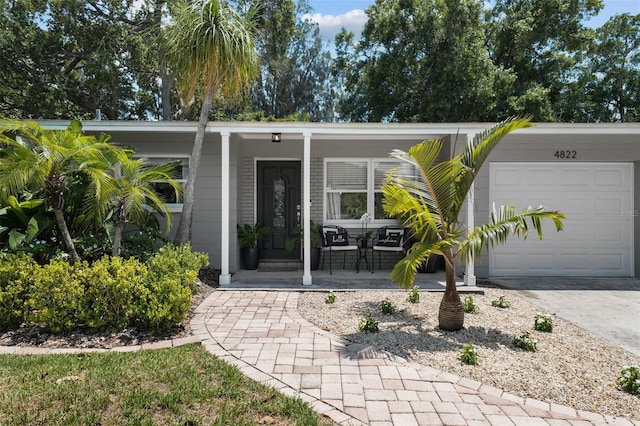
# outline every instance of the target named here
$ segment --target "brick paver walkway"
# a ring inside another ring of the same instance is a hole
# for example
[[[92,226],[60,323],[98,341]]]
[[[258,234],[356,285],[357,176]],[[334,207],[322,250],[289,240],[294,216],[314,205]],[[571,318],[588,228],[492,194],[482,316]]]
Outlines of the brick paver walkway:
[[[309,402],[315,409],[343,425],[399,425],[403,426],[420,425],[601,425],[608,424],[640,426],[640,422],[576,410],[569,407],[518,397],[481,383],[410,362],[390,354],[376,351],[369,347],[342,341],[339,337],[319,329],[301,317],[297,311],[299,293],[282,291],[215,291],[202,303],[192,321],[192,329],[207,349],[227,362],[236,366],[249,377]]]

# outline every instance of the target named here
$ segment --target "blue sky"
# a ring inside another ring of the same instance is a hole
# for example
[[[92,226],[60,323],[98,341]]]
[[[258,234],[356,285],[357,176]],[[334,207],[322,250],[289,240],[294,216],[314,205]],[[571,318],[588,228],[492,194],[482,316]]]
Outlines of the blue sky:
[[[366,20],[366,16],[364,12],[365,8],[375,3],[375,0],[309,0],[310,5],[313,7],[314,11],[311,18],[319,23],[322,36],[329,41],[333,41],[334,36],[343,26],[357,34],[359,33]],[[586,24],[593,27],[599,27],[609,19],[613,15],[624,13],[629,13],[633,15],[640,14],[640,0],[604,0],[604,8],[597,17],[591,19]]]

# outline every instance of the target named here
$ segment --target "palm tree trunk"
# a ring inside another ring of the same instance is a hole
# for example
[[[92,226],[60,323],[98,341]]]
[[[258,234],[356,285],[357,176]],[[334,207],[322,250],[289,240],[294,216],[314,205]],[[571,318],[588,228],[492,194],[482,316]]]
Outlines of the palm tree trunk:
[[[195,187],[197,172],[201,156],[205,130],[209,120],[209,113],[213,100],[213,93],[210,93],[205,96],[201,109],[200,115],[189,165],[189,172],[187,181],[183,195],[183,208],[174,241],[175,245],[182,245],[190,242],[191,238],[193,214]]]
[[[58,228],[61,234],[64,243],[70,255],[73,262],[79,262],[80,260],[79,256],[76,250],[72,239],[66,224],[62,210],[58,209],[54,209],[54,213]]]
[[[114,233],[112,252],[112,256],[115,257],[120,257],[121,247],[122,235],[124,227],[124,223],[118,222],[117,221]]]
[[[439,309],[439,328],[446,331],[458,331],[464,326],[464,312],[460,298],[456,288],[455,265],[455,261],[450,251],[444,254],[445,264],[446,285],[444,294]]]

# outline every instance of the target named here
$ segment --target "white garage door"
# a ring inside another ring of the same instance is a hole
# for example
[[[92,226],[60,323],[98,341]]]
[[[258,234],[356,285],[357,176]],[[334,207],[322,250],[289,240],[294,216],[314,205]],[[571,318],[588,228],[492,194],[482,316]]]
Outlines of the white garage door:
[[[545,225],[542,242],[533,233],[526,241],[511,237],[506,244],[492,251],[490,255],[490,275],[495,276],[631,276],[633,267],[633,221],[635,213],[633,202],[633,163],[491,163],[490,168],[490,195],[496,206],[504,204],[513,205],[520,211],[523,207],[544,205],[548,210],[559,210],[567,216],[563,232],[555,232],[552,222]]]

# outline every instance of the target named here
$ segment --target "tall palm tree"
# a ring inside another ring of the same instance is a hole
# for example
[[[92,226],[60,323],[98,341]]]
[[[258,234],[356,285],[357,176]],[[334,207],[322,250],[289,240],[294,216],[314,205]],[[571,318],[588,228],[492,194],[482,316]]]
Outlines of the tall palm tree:
[[[191,240],[191,235],[196,177],[201,155],[205,129],[209,120],[209,112],[215,96],[230,101],[239,98],[248,88],[258,74],[259,64],[251,21],[255,13],[249,13],[244,18],[236,13],[225,0],[200,0],[192,1],[178,0],[173,6],[173,21],[165,33],[167,62],[176,73],[179,87],[184,101],[188,104],[192,103],[196,92],[200,92],[203,98],[199,119],[190,161],[187,181],[184,191],[183,209],[175,239],[175,244],[183,244]]]
[[[171,227],[171,215],[166,203],[154,189],[154,184],[161,183],[169,184],[175,192],[178,199],[181,193],[181,185],[172,178],[175,167],[174,163],[150,165],[143,159],[134,159],[123,152],[112,166],[112,172],[106,180],[101,181],[102,191],[91,191],[100,195],[96,203],[91,204],[100,209],[100,215],[104,218],[106,211],[113,211],[113,219],[115,223],[112,246],[112,255],[116,257],[120,256],[121,245],[123,230],[128,223],[144,223],[150,213],[149,208],[166,218],[166,230]]]
[[[65,194],[67,187],[66,181],[70,173],[78,171],[95,175],[106,172],[103,166],[92,160],[98,153],[112,149],[103,136],[99,138],[83,135],[80,121],[74,121],[64,130],[44,129],[33,121],[24,122],[17,120],[0,120],[0,189],[0,200],[4,201],[9,195],[17,196],[25,191],[44,190],[45,197],[53,211],[58,229],[68,252],[74,262],[80,260],[68,228],[64,215]]]
[[[500,140],[513,130],[530,126],[530,118],[512,118],[504,121],[478,134],[467,143],[463,152],[449,160],[437,162],[444,142],[440,139],[428,140],[410,148],[408,152],[394,150],[391,155],[404,163],[387,175],[382,187],[384,211],[390,216],[400,218],[405,226],[412,229],[416,241],[408,251],[406,256],[395,265],[391,275],[392,281],[407,289],[413,284],[417,268],[432,255],[442,255],[445,263],[446,288],[439,310],[439,327],[444,330],[456,331],[462,328],[464,323],[464,313],[456,285],[455,262],[458,255],[464,259],[479,256],[482,250],[504,243],[510,234],[526,238],[530,230],[536,230],[538,238],[542,238],[541,220],[546,219],[552,220],[558,232],[562,229],[565,216],[558,211],[547,211],[542,207],[533,208],[529,207],[517,213],[514,207],[503,206],[494,209],[490,216],[490,222],[469,232],[458,218],[470,189],[484,162]]]

